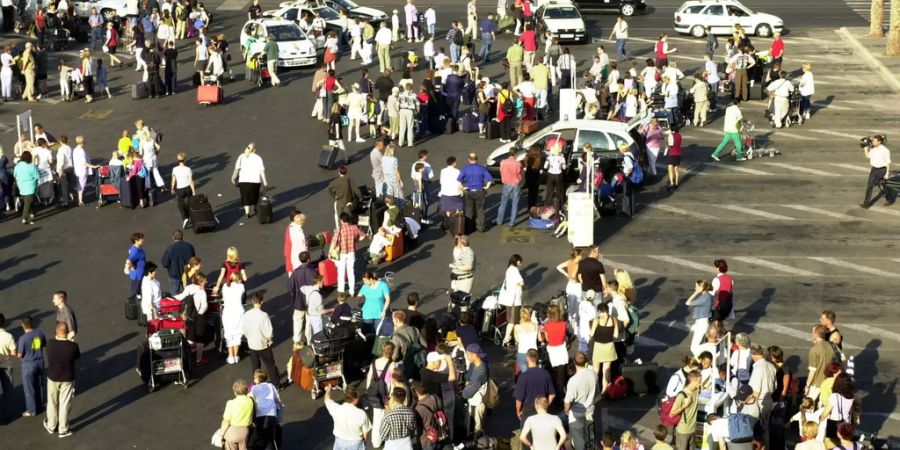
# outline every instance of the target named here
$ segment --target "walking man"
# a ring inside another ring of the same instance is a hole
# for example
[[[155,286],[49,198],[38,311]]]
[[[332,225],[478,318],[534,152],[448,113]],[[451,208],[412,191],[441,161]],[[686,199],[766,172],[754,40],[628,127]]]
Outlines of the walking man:
[[[43,350],[46,346],[46,339],[44,333],[38,329],[34,329],[32,317],[27,316],[21,320],[24,334],[18,339],[16,354],[21,360],[22,382],[25,396],[26,408],[23,417],[35,416],[45,405],[47,398],[46,386],[45,382]]]
[[[324,402],[327,410],[332,417],[334,423],[333,434],[335,438],[335,448],[346,450],[365,450],[367,437],[372,429],[372,425],[365,411],[359,407],[360,394],[355,387],[350,387],[343,391],[344,400],[340,405],[332,399],[332,385],[326,385]]]
[[[334,214],[335,228],[339,228],[339,214],[342,212],[353,213],[354,205],[363,198],[360,189],[355,183],[347,174],[347,165],[341,165],[338,169],[339,176],[330,182],[328,188],[328,192],[334,202]]]
[[[615,37],[616,49],[616,60],[621,61],[629,57],[625,48],[628,37],[628,25],[623,16],[619,15],[610,35],[609,38],[611,41]]]
[[[794,89],[793,83],[788,79],[786,71],[781,71],[778,79],[769,84],[767,90],[772,97],[773,107],[772,117],[775,128],[782,128],[784,122],[787,117],[789,110],[789,98]]]
[[[279,48],[277,42],[275,42],[273,35],[268,35],[263,51],[266,55],[266,65],[271,78],[272,87],[277,87],[281,85],[281,81],[277,75],[277,65],[279,53]]]
[[[167,269],[167,274],[169,278],[169,288],[172,294],[180,293],[184,287],[181,278],[184,269],[188,264],[191,258],[196,256],[194,247],[189,243],[183,241],[183,232],[180,230],[175,230],[172,237],[173,241],[165,250],[161,261],[162,266]]]
[[[46,420],[42,423],[49,434],[58,433],[59,438],[64,438],[72,435],[68,425],[68,418],[74,393],[75,362],[81,356],[78,344],[69,340],[68,336],[71,332],[65,322],[58,322],[56,326],[55,338],[47,342],[47,392],[48,396]]]
[[[467,5],[467,26],[464,34],[468,34],[471,33],[471,39],[473,42],[477,39],[478,25],[478,16],[477,11],[476,0],[470,0]]]
[[[517,156],[518,150],[511,147],[508,157],[500,163],[500,171],[502,186],[502,193],[496,221],[497,226],[502,225],[507,203],[510,202],[510,215],[509,226],[514,227],[517,216],[523,169],[522,163],[518,161]]]
[[[593,421],[594,403],[598,378],[597,375],[587,363],[587,356],[581,352],[577,352],[574,358],[576,374],[567,382],[564,404],[564,411],[570,418],[569,427],[574,450],[588,450],[593,442]]]
[[[339,255],[337,263],[338,279],[337,292],[348,292],[351,297],[354,296],[355,286],[355,261],[356,243],[363,240],[366,236],[357,226],[351,223],[351,216],[345,212],[340,214],[341,225],[332,242],[332,252],[336,248]]]
[[[382,165],[382,161],[384,150],[386,144],[384,138],[376,138],[375,145],[369,156],[372,169],[371,176],[372,176],[375,188],[375,197],[380,198],[384,193],[384,178]]]
[[[251,297],[252,308],[243,314],[242,323],[242,331],[246,338],[250,352],[251,366],[251,374],[261,367],[261,362],[265,364],[268,378],[274,380],[280,379],[278,371],[271,348],[273,341],[273,327],[268,314],[262,311],[263,293],[255,292]]]
[[[509,71],[510,87],[514,88],[520,84],[523,78],[523,70],[522,66],[524,59],[524,51],[519,40],[515,40],[507,51],[506,58],[509,65]]]
[[[480,25],[482,41],[482,45],[479,57],[483,63],[489,63],[489,61],[492,45],[496,37],[496,24],[494,21],[494,14],[490,13],[486,18],[482,19]]]
[[[866,189],[864,201],[860,206],[866,210],[871,204],[870,198],[873,189],[882,179],[886,180],[889,178],[891,161],[890,152],[883,144],[883,138],[880,134],[872,137],[871,142],[871,147],[864,147],[865,156],[869,161],[871,166]],[[891,206],[894,202],[893,194],[887,194],[886,206]]]
[[[457,181],[461,182],[461,187],[464,191],[465,203],[465,214],[468,223],[475,222],[476,227],[479,232],[485,232],[484,207],[485,199],[487,191],[493,183],[493,178],[486,168],[478,163],[477,155],[473,152],[468,155],[468,160],[469,164],[461,170]]]
[[[382,21],[379,29],[374,38],[376,46],[376,50],[378,58],[380,72],[384,72],[391,69],[390,54],[392,39],[391,31],[387,26],[387,21]]]
[[[739,106],[740,100],[735,96],[732,104],[726,108],[723,127],[724,135],[722,140],[711,156],[714,161],[720,161],[719,155],[725,148],[729,141],[733,142],[735,149],[735,153],[736,161],[745,161],[742,155],[742,146],[740,134],[740,128],[743,122],[743,118],[741,110]]]

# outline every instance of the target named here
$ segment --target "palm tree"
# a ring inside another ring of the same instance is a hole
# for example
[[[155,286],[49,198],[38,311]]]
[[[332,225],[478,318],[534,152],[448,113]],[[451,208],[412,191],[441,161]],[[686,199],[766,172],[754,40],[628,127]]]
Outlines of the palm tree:
[[[884,0],[872,0],[870,11],[870,27],[869,36],[876,37],[883,37],[884,35],[882,26],[884,19]]]
[[[896,56],[900,55],[900,0],[892,0],[890,7],[890,26],[886,50],[886,54],[890,56]]]

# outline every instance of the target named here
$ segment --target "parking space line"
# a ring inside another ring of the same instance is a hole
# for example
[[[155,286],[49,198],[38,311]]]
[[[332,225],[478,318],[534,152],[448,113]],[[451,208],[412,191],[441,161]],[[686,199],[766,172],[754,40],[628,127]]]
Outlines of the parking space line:
[[[895,341],[900,342],[900,333],[893,332],[871,326],[867,324],[843,323],[841,325],[842,328],[847,328],[870,334],[881,337],[886,337]]]
[[[870,211],[883,214],[894,216],[900,216],[900,211],[894,210],[887,207],[870,207],[869,210]]]
[[[690,211],[672,206],[656,203],[645,204],[647,207],[673,213],[698,219],[707,220],[722,220],[716,217],[698,212]]]
[[[247,4],[247,0],[226,0],[215,10],[228,11],[236,11],[243,10]]]
[[[808,168],[791,164],[775,162],[763,162],[762,164],[770,165],[770,166],[783,168],[785,169],[821,176],[839,176],[841,175],[832,172],[828,172],[815,169]]]
[[[670,255],[646,255],[650,258],[693,269],[706,273],[711,272],[711,264],[702,264]],[[732,271],[728,271],[734,275],[740,275],[740,273]]]
[[[848,220],[856,220],[867,221],[868,219],[863,218],[835,212],[822,209],[814,208],[803,205],[780,205],[786,208],[818,214],[839,219]]]
[[[776,175],[772,173],[754,169],[727,164],[717,164],[713,165],[711,164],[707,164],[718,168],[754,175],[769,176]]]
[[[883,277],[896,278],[900,278],[900,275],[874,268],[860,265],[829,257],[809,257],[809,259],[836,266]]]
[[[721,137],[724,133],[725,132],[714,130],[715,129],[699,128],[693,128],[692,131],[695,131],[703,133],[715,135]]]
[[[757,210],[736,205],[725,204],[719,205],[713,204],[710,206],[713,206],[733,211],[769,219],[791,221],[796,220],[795,218]]]
[[[784,131],[775,132],[774,136],[780,138],[787,138],[808,141],[815,141],[819,139],[790,133]]]
[[[829,165],[850,170],[868,173],[870,171],[868,168],[861,166],[852,164],[840,163],[826,163]]]
[[[822,275],[817,273],[796,268],[786,265],[752,257],[736,257],[732,259],[751,264],[755,264],[764,267],[783,272],[799,276],[810,277],[821,277]]]
[[[626,264],[604,257],[603,256],[602,261],[605,265],[609,265],[615,268],[618,268],[626,270],[631,273],[634,274],[655,275],[657,272],[651,270],[638,267]]]
[[[839,137],[843,137],[855,139],[859,139],[861,136],[829,130],[824,130],[820,129],[816,131],[815,129],[816,133],[826,134]],[[829,106],[825,106],[825,108],[830,109],[835,108],[830,105]],[[849,109],[848,107],[844,109]]]

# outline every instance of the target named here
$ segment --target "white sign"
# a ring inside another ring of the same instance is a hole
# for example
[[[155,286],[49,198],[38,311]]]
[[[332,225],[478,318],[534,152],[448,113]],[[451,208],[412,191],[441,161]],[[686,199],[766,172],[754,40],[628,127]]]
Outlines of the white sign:
[[[16,142],[18,142],[20,137],[23,133],[27,133],[29,137],[29,141],[34,141],[33,133],[32,118],[32,112],[33,111],[29,110],[25,112],[16,116],[17,127],[18,133],[16,137]]]
[[[594,207],[591,194],[584,192],[570,192],[567,198],[568,206],[567,211],[568,215],[567,217],[569,224],[567,238],[570,243],[576,247],[586,247],[594,244]]]

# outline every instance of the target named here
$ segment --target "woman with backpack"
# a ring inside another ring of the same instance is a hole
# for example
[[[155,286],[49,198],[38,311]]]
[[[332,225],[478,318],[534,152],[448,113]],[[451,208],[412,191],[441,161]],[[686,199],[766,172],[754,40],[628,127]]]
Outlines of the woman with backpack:
[[[208,302],[205,287],[207,278],[205,274],[201,273],[195,273],[191,280],[191,284],[186,285],[182,292],[173,297],[183,302],[183,317],[185,324],[185,336],[188,341],[189,345],[196,353],[196,358],[195,363],[202,366],[208,364],[207,360],[203,358],[203,352],[205,345],[203,339],[206,334],[206,313],[208,309]]]
[[[222,286],[223,282],[231,282],[232,279],[236,274],[241,283],[245,283],[247,280],[247,276],[243,265],[239,258],[238,250],[234,247],[229,247],[226,252],[226,258],[222,265],[218,279],[212,291],[213,295],[217,294]]]
[[[753,363],[751,357],[750,348],[751,342],[749,336],[744,333],[738,333],[735,337],[735,343],[737,348],[732,351],[730,358],[730,366],[732,371],[732,375],[737,378],[738,382],[742,384],[749,383]]]
[[[392,342],[385,342],[381,350],[381,355],[372,362],[367,374],[366,386],[367,390],[367,398],[373,414],[372,420],[371,441],[373,448],[377,448],[381,446],[382,442],[381,437],[381,427],[384,416],[384,411],[389,399],[388,387],[392,385],[394,364],[393,357],[395,346]]]

